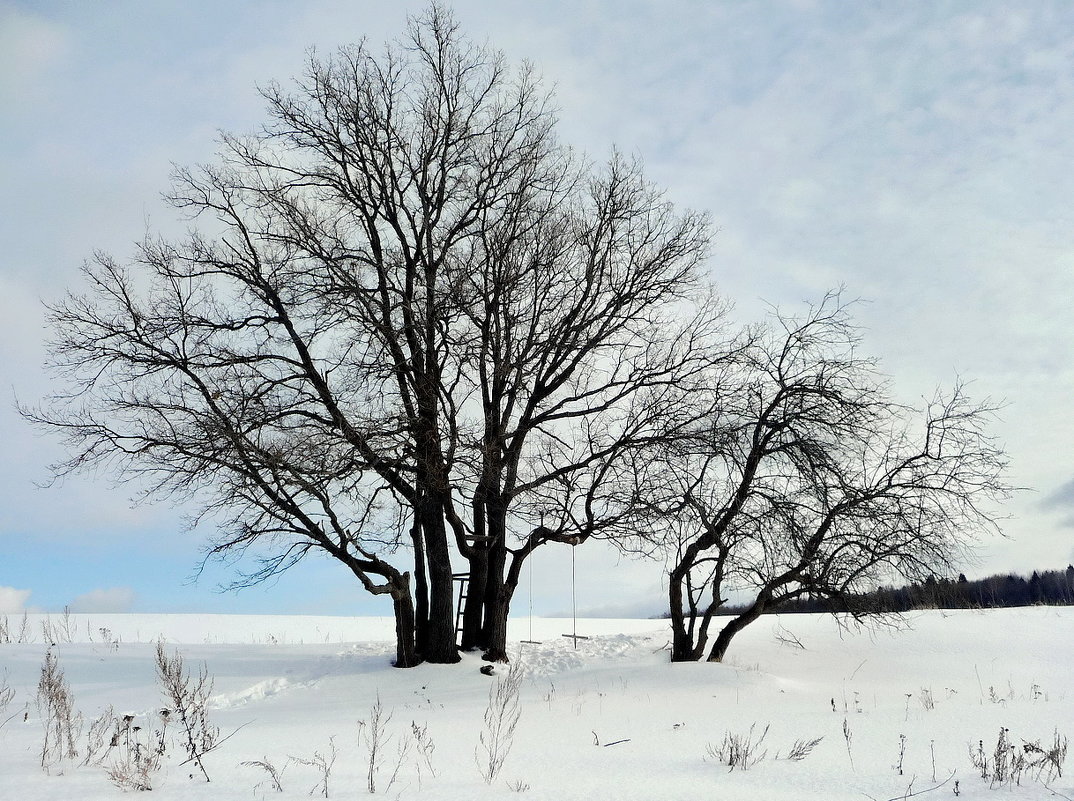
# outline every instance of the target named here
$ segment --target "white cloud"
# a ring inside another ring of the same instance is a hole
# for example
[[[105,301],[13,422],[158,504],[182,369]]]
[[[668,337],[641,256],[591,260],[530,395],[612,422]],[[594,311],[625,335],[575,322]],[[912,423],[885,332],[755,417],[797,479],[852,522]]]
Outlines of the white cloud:
[[[39,76],[47,71],[65,57],[69,48],[68,38],[63,28],[40,17],[8,7],[0,9],[0,97],[9,102],[28,99]]]
[[[112,588],[98,588],[78,596],[72,600],[70,607],[73,612],[86,613],[120,613],[128,611],[132,605],[135,597],[134,591],[128,587],[114,587]]]
[[[8,614],[21,613],[26,610],[25,603],[31,594],[31,590],[22,590],[11,587],[6,587],[0,586],[0,614]]]

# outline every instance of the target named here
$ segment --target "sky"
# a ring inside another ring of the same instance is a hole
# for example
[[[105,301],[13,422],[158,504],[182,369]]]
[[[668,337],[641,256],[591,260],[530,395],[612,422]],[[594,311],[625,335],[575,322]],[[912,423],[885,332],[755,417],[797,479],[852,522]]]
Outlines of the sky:
[[[677,205],[708,211],[717,230],[706,270],[743,322],[758,319],[770,303],[792,310],[836,287],[863,301],[856,311],[866,352],[878,358],[900,400],[914,403],[961,379],[974,397],[1004,403],[993,432],[1010,454],[1009,482],[1024,489],[1002,508],[1004,537],[982,540],[966,575],[1062,568],[1074,559],[1074,18],[1067,1],[886,3],[873,1],[581,0],[554,2],[468,0],[452,6],[466,34],[504,51],[510,62],[530,61],[555,91],[561,139],[599,161],[616,148],[643,160],[647,174]],[[184,528],[182,509],[137,503],[106,474],[85,475],[45,489],[49,464],[63,456],[57,441],[30,428],[14,411],[15,400],[31,403],[48,393],[43,303],[79,286],[79,266],[98,249],[126,258],[146,232],[181,232],[177,215],[161,201],[173,167],[212,161],[219,131],[250,132],[267,119],[256,87],[300,75],[309,48],[325,53],[364,38],[377,45],[399,35],[423,2],[130,0],[0,2],[0,484],[0,615],[32,610],[390,614],[384,601],[367,596],[342,566],[311,559],[269,585],[220,593],[233,568],[214,564],[192,580],[209,532]],[[588,614],[658,614],[666,603],[659,566],[623,560],[608,548],[588,545],[537,553],[516,598],[516,612],[561,613],[572,610],[572,557],[577,609]]]

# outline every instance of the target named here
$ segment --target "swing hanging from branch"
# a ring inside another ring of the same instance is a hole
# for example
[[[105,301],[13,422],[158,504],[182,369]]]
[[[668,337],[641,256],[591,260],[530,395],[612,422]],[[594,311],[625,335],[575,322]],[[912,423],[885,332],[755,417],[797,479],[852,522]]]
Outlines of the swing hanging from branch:
[[[577,612],[576,589],[576,547],[579,539],[575,538],[571,542],[571,564],[572,614],[572,633],[568,634],[564,634],[561,636],[572,639],[574,648],[577,649],[578,640],[589,640],[588,636],[577,635]]]

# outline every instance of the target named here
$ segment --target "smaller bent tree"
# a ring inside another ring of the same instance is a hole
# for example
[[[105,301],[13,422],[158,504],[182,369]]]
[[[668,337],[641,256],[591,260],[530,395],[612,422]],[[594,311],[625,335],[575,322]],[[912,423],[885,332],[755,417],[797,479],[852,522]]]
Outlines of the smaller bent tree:
[[[747,591],[751,600],[719,630],[707,660],[722,661],[733,637],[762,614],[803,596],[831,599],[854,612],[853,596],[893,576],[912,582],[952,571],[978,532],[998,529],[988,507],[1009,493],[1002,477],[1006,456],[985,431],[995,407],[970,401],[960,385],[919,411],[893,401],[873,362],[857,354],[858,333],[839,294],[830,294],[799,319],[775,313],[771,326],[751,331],[734,359],[726,360],[709,391],[704,425],[662,444],[659,457],[633,469],[633,494],[641,500],[646,520],[669,559],[669,592],[674,661],[700,660],[705,654],[712,620],[730,590]]]

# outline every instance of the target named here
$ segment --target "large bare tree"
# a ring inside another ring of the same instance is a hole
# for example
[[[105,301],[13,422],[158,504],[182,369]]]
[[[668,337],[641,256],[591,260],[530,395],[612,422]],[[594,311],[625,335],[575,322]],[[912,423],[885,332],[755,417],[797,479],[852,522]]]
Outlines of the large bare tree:
[[[858,354],[858,333],[839,294],[832,294],[800,317],[775,314],[766,326],[750,330],[713,375],[708,391],[698,396],[704,423],[670,439],[623,471],[641,517],[633,522],[649,533],[629,541],[667,556],[673,661],[697,660],[706,655],[710,625],[732,590],[746,595],[745,608],[724,620],[706,658],[721,662],[733,637],[762,614],[802,595],[850,601],[855,593],[896,577],[911,581],[957,572],[956,565],[976,536],[996,530],[994,503],[1008,493],[1002,477],[1006,458],[987,430],[995,409],[988,403],[972,403],[960,385],[917,410],[896,402],[874,363]]]
[[[703,215],[676,212],[629,161],[617,155],[595,170],[557,142],[548,98],[529,69],[511,70],[499,53],[467,41],[448,12],[435,4],[409,24],[406,38],[378,53],[361,44],[323,60],[313,57],[297,88],[267,87],[269,122],[258,135],[223,137],[221,158],[212,166],[180,170],[170,200],[198,226],[183,242],[147,240],[130,266],[101,253],[85,270],[88,288],[51,307],[53,364],[68,384],[28,416],[67,435],[72,454],[59,473],[107,462],[124,476],[144,479],[147,492],[189,500],[221,525],[211,554],[251,550],[262,561],[239,582],[261,581],[315,550],[345,563],[368,591],[391,597],[397,620],[397,665],[456,661],[452,554],[466,559],[470,584],[463,643],[506,659],[506,617],[522,560],[544,542],[579,543],[620,520],[624,511],[603,495],[613,465],[663,432],[708,359],[704,344],[720,326],[720,311],[700,287],[696,270],[707,249],[708,227]]]
[[[589,178],[583,194],[550,192],[542,185],[528,195],[518,194],[513,212],[486,226],[469,260],[473,265],[465,291],[474,297],[467,310],[474,334],[472,359],[463,370],[463,382],[471,383],[481,407],[461,410],[460,419],[472,419],[472,436],[461,443],[457,486],[465,487],[470,509],[457,545],[469,562],[470,589],[463,627],[463,647],[482,646],[490,659],[505,659],[506,616],[523,561],[535,548],[549,542],[580,543],[610,527],[624,512],[604,498],[613,463],[665,433],[690,388],[697,384],[710,356],[705,344],[714,338],[722,323],[720,305],[707,299],[694,271],[705,250],[705,221],[693,215],[679,216],[641,176],[636,166],[615,157],[604,174]]]

